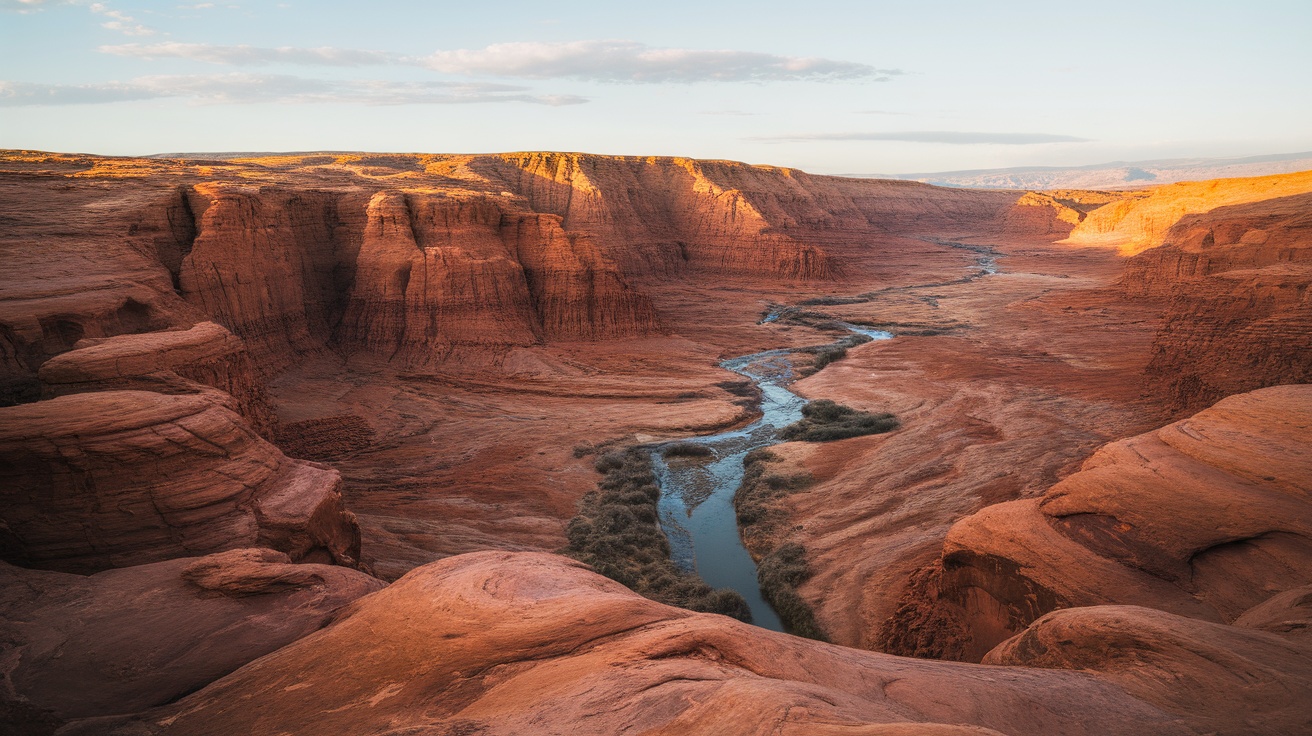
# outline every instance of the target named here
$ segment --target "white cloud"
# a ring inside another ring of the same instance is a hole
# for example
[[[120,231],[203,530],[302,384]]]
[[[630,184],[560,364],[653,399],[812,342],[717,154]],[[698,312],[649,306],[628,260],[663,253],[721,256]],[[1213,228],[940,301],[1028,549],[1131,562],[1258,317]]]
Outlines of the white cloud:
[[[514,102],[558,106],[584,103],[587,99],[569,95],[539,95],[514,85],[424,82],[358,81],[322,80],[282,75],[258,75],[236,73],[219,75],[141,76],[128,82],[113,82],[83,85],[50,85],[0,81],[0,107],[93,104],[168,98],[183,98],[209,103],[241,104],[246,103],[348,103],[378,105],[501,103]]]
[[[105,3],[95,2],[87,6],[92,13],[106,17],[111,20],[102,23],[101,26],[107,29],[116,31],[133,36],[147,36],[156,34],[154,30],[136,22],[134,18],[120,11],[111,9]]]
[[[809,57],[794,57],[744,51],[655,48],[632,41],[578,41],[561,43],[503,43],[477,49],[438,51],[426,56],[409,56],[385,52],[325,47],[318,48],[233,46],[187,43],[129,44],[99,47],[102,52],[145,59],[182,58],[227,65],[258,65],[278,63],[333,66],[353,66],[395,64],[424,67],[447,74],[535,79],[571,79],[600,82],[658,83],[851,80],[882,81],[903,73],[895,69],[879,69],[865,64]]]
[[[245,45],[232,45],[228,46],[194,43],[165,42],[152,44],[126,44],[101,46],[98,50],[105,53],[151,60],[163,58],[182,58],[217,64],[243,66],[281,63],[329,66],[358,66],[403,63],[405,58],[393,53],[325,47],[312,48],[290,47],[256,47]]]
[[[883,70],[864,64],[816,58],[791,57],[757,52],[655,48],[632,41],[578,41],[559,43],[503,43],[476,50],[438,51],[424,58],[429,68],[448,73],[502,76],[536,79],[565,78],[606,82],[648,82],[767,81],[883,79],[902,73],[898,70]]]
[[[785,142],[830,141],[885,141],[956,144],[960,145],[981,144],[1026,145],[1067,142],[1087,142],[1091,139],[1065,135],[1037,133],[946,131],[899,131],[901,132],[832,133],[797,134],[749,138],[754,141],[779,143]]]
[[[0,10],[9,10],[21,13],[29,13],[41,10],[48,5],[64,5],[85,6],[91,13],[110,19],[100,24],[104,28],[132,36],[146,36],[155,35],[155,30],[139,23],[131,16],[123,12],[112,9],[102,2],[87,3],[82,0],[0,0]]]

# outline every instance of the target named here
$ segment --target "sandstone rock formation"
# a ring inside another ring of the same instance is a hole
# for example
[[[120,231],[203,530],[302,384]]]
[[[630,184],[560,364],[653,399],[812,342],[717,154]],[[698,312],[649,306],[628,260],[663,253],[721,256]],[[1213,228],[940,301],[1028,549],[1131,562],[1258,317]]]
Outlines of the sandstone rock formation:
[[[1164,236],[1186,215],[1205,212],[1221,207],[1255,202],[1308,192],[1312,187],[1312,171],[1259,177],[1175,183],[1153,189],[1147,197],[1129,198],[1095,210],[1072,231],[1066,242],[1079,245],[1093,245],[1118,248],[1127,255],[1132,255],[1161,244]]]
[[[360,541],[356,518],[342,508],[339,473],[322,466],[289,459],[261,438],[237,415],[203,394],[168,395],[141,391],[107,391],[69,395],[45,401],[0,409],[0,513],[5,560],[23,565],[83,573],[241,547],[266,546],[284,551],[296,560],[357,565]]]
[[[362,349],[393,358],[400,355],[410,364],[438,363],[459,347],[529,346],[545,340],[598,339],[643,335],[660,329],[649,299],[630,286],[616,266],[597,251],[586,236],[567,234],[553,215],[509,215],[493,200],[464,201],[380,191],[369,201],[366,226],[357,261],[355,281],[337,339],[344,347]]]
[[[164,331],[79,341],[72,351],[58,355],[43,364],[37,373],[48,396],[118,389],[137,389],[168,393],[196,393],[200,384],[217,389],[232,399],[233,406],[261,435],[270,436],[275,420],[274,411],[243,343],[226,329],[212,322],[203,322],[187,330]]]
[[[1274,652],[1265,671],[1245,661],[1269,632],[1298,637],[1308,620],[1300,587],[1307,581],[1306,466],[1294,444],[1307,423],[1300,388],[1236,398],[1184,424],[1111,445],[1047,496],[1101,444],[1147,431],[1236,392],[1308,379],[1306,176],[1120,193],[974,191],[835,177],[723,161],[537,153],[482,156],[328,154],[175,161],[9,152],[0,155],[0,399],[0,423],[0,530],[5,560],[81,572],[246,546],[277,547],[295,561],[356,563],[360,554],[389,580],[444,556],[476,550],[556,550],[580,496],[597,482],[587,451],[717,430],[748,418],[718,361],[732,355],[823,341],[812,327],[833,318],[889,328],[899,339],[865,345],[795,387],[805,395],[898,414],[903,427],[891,435],[777,449],[812,484],[779,502],[779,533],[804,546],[812,575],[799,590],[837,643],[974,659],[1058,606],[1129,602],[1191,617],[1178,625],[1126,614],[1114,625],[1093,615],[1078,626],[1122,637],[1153,670],[1195,673],[1200,684],[1130,676],[1111,652],[1105,675],[911,662],[809,644],[656,607],[547,557],[481,557],[427,566],[331,626],[138,723],[84,721],[65,733],[240,731],[257,722],[300,730],[613,731],[653,724],[652,732],[1039,733],[1241,730],[1216,702],[1253,715],[1251,730],[1299,727],[1270,682],[1302,694],[1304,678]],[[1244,627],[1203,657],[1254,677],[1254,701],[1222,692],[1220,675],[1181,654],[1211,630],[1194,622]],[[270,576],[229,575],[220,568],[192,571],[235,595]],[[807,322],[761,321],[779,304],[799,304]],[[334,470],[282,456],[252,426],[292,455],[332,461]],[[1098,651],[1069,661],[1098,671]],[[1128,262],[1108,244],[1146,250]],[[337,488],[364,525],[358,533]]]
[[[1182,218],[1165,236],[1165,244],[1128,260],[1122,286],[1134,298],[1166,301],[1166,319],[1155,340],[1154,353],[1146,369],[1149,376],[1159,382],[1177,410],[1197,410],[1231,394],[1282,383],[1312,382],[1312,287],[1312,192],[1216,209]]]
[[[563,558],[539,554],[481,553],[455,557],[417,569],[383,591],[356,604],[324,630],[265,657],[193,695],[109,732],[191,734],[405,731],[409,733],[652,733],[1071,734],[1190,733],[1181,719],[1129,697],[1121,689],[1086,674],[907,660],[813,643],[765,631],[718,616],[693,613],[656,604]]]
[[[1042,497],[993,505],[957,523],[947,535],[939,572],[920,582],[919,596],[901,610],[886,644],[891,651],[913,653],[949,638],[956,649],[939,653],[953,658],[976,659],[1047,612],[1061,608],[1112,603],[1133,604],[1212,622],[1230,622],[1276,593],[1312,583],[1312,458],[1306,451],[1307,432],[1312,426],[1312,385],[1274,387],[1227,398],[1208,410],[1150,433],[1107,445],[1086,461],[1081,471],[1057,483]]]
[[[1170,712],[1189,713],[1190,724],[1201,733],[1232,734],[1299,734],[1312,728],[1312,642],[1291,640],[1275,634],[1196,620],[1146,608],[1131,606],[1098,606],[1057,611],[1044,616],[1020,634],[1004,642],[985,656],[985,664],[1091,671],[1119,684],[1134,696]],[[1243,708],[1234,707],[1235,693],[1242,692]]]
[[[30,724],[133,713],[173,701],[264,655],[317,630],[342,606],[382,587],[382,583],[361,572],[335,566],[291,563],[286,554],[267,549],[238,549],[198,558],[184,558],[101,572],[89,577],[17,568],[0,562],[0,636],[6,643],[0,666],[5,686],[0,698],[12,717],[22,712]]]

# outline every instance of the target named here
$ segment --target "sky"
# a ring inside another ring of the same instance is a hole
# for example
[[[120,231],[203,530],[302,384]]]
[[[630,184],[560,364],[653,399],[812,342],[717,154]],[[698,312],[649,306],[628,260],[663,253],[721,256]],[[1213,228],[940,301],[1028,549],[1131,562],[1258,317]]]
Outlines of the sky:
[[[835,174],[892,174],[1033,165],[1068,166],[1162,158],[1235,157],[1312,150],[1312,0],[1227,2],[1107,1],[1098,3],[913,1],[601,2],[341,2],[134,2],[127,0],[0,0],[0,147],[131,156],[167,152],[351,150],[460,153],[538,150],[729,159]]]

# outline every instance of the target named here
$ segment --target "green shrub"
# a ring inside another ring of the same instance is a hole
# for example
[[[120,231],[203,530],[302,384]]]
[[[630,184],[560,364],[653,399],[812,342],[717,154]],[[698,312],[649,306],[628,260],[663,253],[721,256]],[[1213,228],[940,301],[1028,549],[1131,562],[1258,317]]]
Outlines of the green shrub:
[[[709,446],[702,444],[690,442],[680,442],[666,446],[663,450],[664,457],[705,457],[713,455],[713,451]]]
[[[816,621],[812,609],[795,590],[812,575],[805,560],[805,549],[799,544],[787,542],[762,559],[758,565],[758,582],[763,595],[776,611],[789,632],[795,635],[827,642],[827,637]]]
[[[750,611],[741,595],[730,589],[713,589],[694,574],[684,573],[671,561],[669,542],[659,527],[657,505],[660,492],[647,451],[631,450],[609,452],[597,458],[594,466],[604,475],[596,491],[586,494],[580,501],[579,514],[568,523],[566,530],[567,544],[562,553],[588,564],[596,571],[653,600],[697,611],[719,613],[750,621]]]
[[[813,481],[807,473],[785,474],[770,472],[769,465],[782,460],[777,454],[763,448],[752,451],[745,456],[743,482],[733,498],[740,531],[749,550],[758,561],[757,574],[762,594],[778,614],[787,631],[799,636],[826,641],[827,637],[816,621],[808,604],[794,590],[810,576],[803,546],[789,542],[775,547],[788,517],[775,500],[804,488]]]
[[[840,347],[833,347],[817,352],[812,367],[817,372],[832,363],[846,357],[847,353],[846,348]]]
[[[803,419],[780,430],[779,435],[783,440],[796,441],[825,442],[859,436],[883,433],[893,430],[900,424],[892,414],[863,412],[823,398],[809,403],[802,408]]]

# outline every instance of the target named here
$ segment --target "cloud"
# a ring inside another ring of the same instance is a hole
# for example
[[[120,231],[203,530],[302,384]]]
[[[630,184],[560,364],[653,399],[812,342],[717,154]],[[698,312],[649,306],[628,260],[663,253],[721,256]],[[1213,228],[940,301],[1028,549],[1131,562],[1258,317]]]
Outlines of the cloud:
[[[228,46],[192,43],[165,42],[152,44],[137,43],[100,46],[99,51],[115,55],[153,60],[163,58],[182,58],[217,64],[243,66],[283,63],[309,65],[348,67],[404,63],[406,57],[393,53],[323,47],[311,48],[289,47],[256,47],[245,45]]]
[[[11,10],[25,13],[39,10],[48,0],[0,0],[0,9],[7,10]]]
[[[95,2],[87,6],[92,13],[111,19],[101,24],[104,28],[135,36],[147,36],[156,34],[154,30],[136,22],[134,18],[120,11],[110,9],[105,3]]]
[[[155,30],[139,23],[131,15],[109,8],[104,2],[94,2],[88,3],[83,0],[0,0],[0,10],[10,10],[22,13],[38,12],[48,5],[64,5],[85,6],[91,13],[110,19],[101,23],[102,27],[128,35],[139,36],[148,36],[156,34]]]
[[[947,131],[904,131],[896,132],[799,134],[748,138],[753,141],[777,143],[785,142],[830,141],[889,141],[927,143],[939,143],[963,145],[981,144],[1026,145],[1067,142],[1086,142],[1090,139],[1066,135],[1035,133],[1002,133]]]
[[[705,111],[701,111],[697,114],[711,116],[732,116],[736,117],[757,116],[763,115],[763,113],[738,110],[709,110]]]
[[[128,82],[115,82],[81,85],[49,85],[0,81],[0,107],[96,104],[170,98],[184,98],[208,103],[231,104],[262,103],[348,103],[376,105],[504,103],[513,102],[558,106],[584,103],[586,98],[569,95],[538,95],[514,85],[429,82],[341,81],[312,79],[282,75],[256,75],[235,73],[219,75],[158,76],[139,77]]]
[[[903,73],[895,69],[881,69],[865,64],[809,57],[793,57],[755,52],[656,48],[632,41],[579,41],[559,43],[503,43],[476,49],[438,51],[426,56],[410,56],[386,52],[324,47],[319,48],[231,46],[188,43],[124,44],[99,47],[102,52],[145,59],[182,58],[227,65],[258,65],[278,63],[331,66],[400,65],[421,67],[448,74],[533,79],[570,79],[598,82],[661,83],[865,80],[882,82]]]
[[[887,79],[903,72],[880,69],[864,64],[816,58],[790,57],[756,52],[657,48],[630,41],[577,41],[560,43],[502,43],[475,50],[438,51],[424,58],[425,66],[444,73],[502,76],[535,79],[563,78],[604,82],[693,82],[866,80]]]

